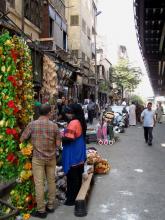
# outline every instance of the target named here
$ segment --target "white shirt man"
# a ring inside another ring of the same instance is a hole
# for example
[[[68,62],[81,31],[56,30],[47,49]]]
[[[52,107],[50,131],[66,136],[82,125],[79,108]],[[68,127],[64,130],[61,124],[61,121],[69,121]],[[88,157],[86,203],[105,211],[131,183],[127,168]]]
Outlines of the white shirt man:
[[[152,134],[153,127],[155,126],[156,121],[155,117],[155,113],[152,109],[152,104],[150,101],[147,106],[147,109],[143,110],[143,112],[141,114],[141,119],[143,123],[144,131],[144,136],[146,143],[148,143],[149,146],[153,145],[152,144],[153,135]]]

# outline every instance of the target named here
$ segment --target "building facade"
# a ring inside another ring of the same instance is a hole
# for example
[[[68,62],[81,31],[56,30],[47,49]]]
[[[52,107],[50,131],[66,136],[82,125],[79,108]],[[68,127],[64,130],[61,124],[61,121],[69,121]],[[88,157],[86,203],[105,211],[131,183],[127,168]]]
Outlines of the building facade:
[[[41,40],[40,38],[41,42],[43,37],[43,41],[52,41],[52,48],[50,49],[54,50],[63,49],[61,50],[67,51],[67,24],[65,16],[65,5],[63,0],[52,0],[48,1],[44,1],[42,8],[42,13],[43,17],[42,22],[42,27],[40,36]]]
[[[69,97],[73,97],[73,96],[77,97],[77,89],[75,85],[75,83],[77,79],[77,66],[75,67],[70,55],[68,52],[68,33],[67,22],[65,14],[65,4],[64,0],[45,0],[42,6],[42,15],[43,15],[41,32],[39,42],[40,46],[45,53],[53,59],[55,64],[56,64],[57,70],[58,83],[59,99],[63,96]]]
[[[66,16],[68,24],[68,45],[69,51],[71,55],[76,61],[81,70],[81,76],[78,77],[77,85],[79,89],[78,90],[78,98],[82,101],[87,98],[89,98],[92,94],[94,97],[96,80],[95,74],[95,64],[96,48],[95,44],[96,44],[95,40],[96,30],[96,21],[97,5],[97,1],[91,0],[65,0],[66,10]]]
[[[98,103],[102,106],[103,106],[111,100],[111,96],[112,82],[112,65],[110,61],[107,58],[104,53],[104,50],[102,49],[97,49],[97,72],[98,76],[97,76],[99,88],[98,91],[98,99],[100,103]]]
[[[18,0],[1,0],[0,3],[0,9],[4,12],[8,12],[8,17],[21,29],[25,32],[25,34],[32,38],[33,40],[37,40],[38,39],[41,32],[41,9],[42,1],[35,0],[31,1],[26,0],[22,1]]]
[[[21,36],[26,39],[28,43],[31,48],[32,54],[33,71],[34,87],[35,90],[38,91],[41,89],[42,81],[42,55],[41,51],[37,50],[35,46],[36,45],[31,42],[38,40],[41,33],[41,25],[42,15],[41,13],[42,1],[35,0],[31,1],[27,0],[22,1],[20,0],[1,0],[0,3],[0,10],[2,14],[2,16],[0,20],[0,28],[2,31],[4,27],[5,29],[9,30],[12,34],[15,34]]]

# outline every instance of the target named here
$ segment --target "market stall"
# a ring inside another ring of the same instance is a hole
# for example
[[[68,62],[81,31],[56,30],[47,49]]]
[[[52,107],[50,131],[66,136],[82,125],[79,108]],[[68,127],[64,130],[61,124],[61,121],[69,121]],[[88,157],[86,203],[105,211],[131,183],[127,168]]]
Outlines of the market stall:
[[[33,106],[34,102],[33,95],[33,80],[31,58],[30,50],[25,42],[21,37],[15,36],[10,36],[9,32],[4,32],[0,37],[0,182],[4,183],[12,180],[16,180],[16,185],[10,194],[9,202],[20,211],[20,219],[27,219],[30,217],[30,213],[35,207],[34,187],[32,173],[31,157],[32,151],[32,145],[29,143],[20,143],[19,139],[21,131],[33,117]],[[6,209],[4,208],[1,213],[8,214],[12,211],[9,207]]]

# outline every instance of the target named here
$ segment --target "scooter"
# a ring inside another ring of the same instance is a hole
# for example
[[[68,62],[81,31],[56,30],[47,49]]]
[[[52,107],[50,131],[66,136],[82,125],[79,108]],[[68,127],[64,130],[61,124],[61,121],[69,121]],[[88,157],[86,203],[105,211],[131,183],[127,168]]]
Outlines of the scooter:
[[[117,112],[115,113],[114,114],[114,119],[113,123],[114,127],[114,132],[117,133],[124,133],[125,131],[125,117],[122,116],[124,115],[118,112]]]

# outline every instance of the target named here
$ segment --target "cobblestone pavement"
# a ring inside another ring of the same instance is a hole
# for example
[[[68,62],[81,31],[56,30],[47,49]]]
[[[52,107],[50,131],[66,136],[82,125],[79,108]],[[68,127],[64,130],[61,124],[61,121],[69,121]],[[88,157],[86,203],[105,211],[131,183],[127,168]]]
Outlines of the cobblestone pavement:
[[[111,172],[107,175],[100,175],[96,176],[94,185],[90,195],[88,206],[88,215],[81,219],[88,220],[165,220],[165,208],[164,210],[165,203],[165,124],[158,124],[154,130],[154,139],[152,148],[144,142],[143,135],[143,130],[141,126],[131,127],[123,134],[119,134],[120,140],[112,146],[99,146],[94,144],[90,145],[97,148],[99,152],[103,157],[108,159],[112,167]],[[63,205],[57,208],[54,214],[49,214],[47,218],[49,220],[76,220],[80,218],[74,216],[74,207],[67,207]]]

